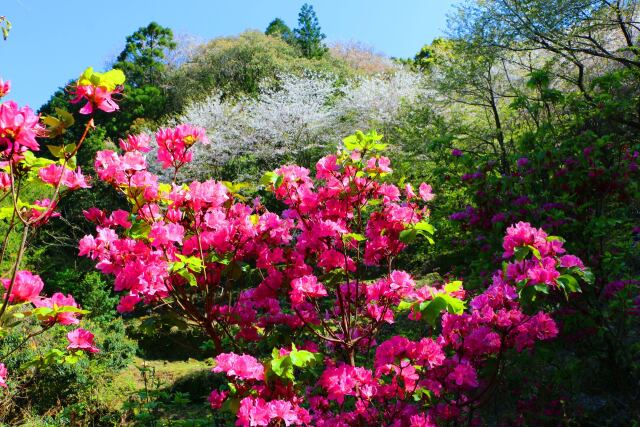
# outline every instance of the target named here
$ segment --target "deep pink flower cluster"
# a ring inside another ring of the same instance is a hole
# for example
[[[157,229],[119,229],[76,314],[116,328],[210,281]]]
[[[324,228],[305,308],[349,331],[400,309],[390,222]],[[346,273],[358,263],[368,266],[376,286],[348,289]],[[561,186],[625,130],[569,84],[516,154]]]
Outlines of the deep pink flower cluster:
[[[28,271],[18,271],[16,274],[14,285],[9,296],[9,302],[15,303],[28,302],[33,302],[38,298],[40,293],[44,289],[44,284],[40,277]],[[8,290],[12,279],[1,279],[3,286]]]
[[[5,81],[1,79],[0,80],[0,98],[1,98],[5,96],[9,93],[11,89],[11,85],[10,81]]]
[[[158,159],[161,163],[163,168],[178,168],[191,161],[193,154],[189,149],[194,143],[199,142],[206,144],[210,144],[205,129],[186,124],[182,124],[172,128],[161,128],[156,134],[156,139],[158,146]]]
[[[100,271],[115,275],[115,290],[125,291],[117,310],[130,311],[140,302],[166,301],[201,326],[213,341],[218,354],[213,372],[226,374],[230,381],[228,389],[213,391],[208,400],[213,408],[221,408],[229,398],[240,404],[237,423],[241,426],[269,425],[275,420],[291,425],[338,426],[389,423],[397,427],[434,425],[439,420],[455,421],[467,416],[490,385],[482,376],[488,359],[500,359],[510,348],[520,352],[559,333],[556,324],[547,313],[525,314],[518,301],[518,291],[523,283],[554,285],[562,273],[584,267],[578,258],[563,253],[562,241],[522,222],[510,228],[504,242],[505,258],[517,258],[493,276],[493,284],[484,292],[471,297],[459,283],[418,286],[408,273],[393,268],[393,261],[413,239],[433,234],[426,203],[435,199],[430,185],[422,183],[418,188],[418,198],[410,184],[401,189],[386,179],[393,172],[388,159],[371,150],[340,152],[318,160],[315,176],[306,168],[288,164],[265,176],[262,181],[286,209],[279,215],[268,211],[257,198],[250,204],[230,186],[214,181],[162,184],[149,172],[142,152],[148,149],[146,137],[136,136],[120,142],[125,153],[99,152],[95,164],[99,177],[125,195],[131,205],[131,214],[119,210],[109,214],[93,208],[84,215],[96,224],[96,233],[81,240],[79,253],[97,260]],[[223,352],[221,335],[241,345],[243,340],[259,340],[276,329],[313,342],[303,354],[294,349],[274,349],[273,360],[262,363],[252,355]],[[156,134],[159,161],[176,172],[192,158],[190,149],[205,133],[188,126],[161,130]],[[411,320],[441,321],[441,332],[415,341],[398,336],[376,345],[380,329],[406,310]],[[319,350],[326,354],[324,370],[310,383],[293,383],[297,371],[320,358]],[[245,283],[250,272],[258,280],[254,286]],[[372,363],[364,357],[377,345]]]
[[[119,105],[113,100],[113,95],[121,92],[125,79],[124,73],[119,70],[113,70],[103,73],[94,72],[92,67],[86,69],[75,84],[72,93],[74,97],[70,102],[75,104],[86,100],[85,105],[79,110],[80,114],[93,115],[96,110],[101,110],[107,113],[111,113],[119,110]]]
[[[70,190],[76,190],[82,188],[91,188],[85,177],[81,172],[79,167],[76,172],[60,165],[54,164],[39,169],[38,174],[42,182],[51,185],[55,187],[59,182]]]
[[[39,146],[36,137],[44,132],[44,127],[40,124],[38,116],[27,106],[21,108],[13,101],[8,101],[0,104],[0,154],[3,160],[18,160],[22,158],[21,155],[24,151],[28,150],[39,151]]]
[[[7,380],[8,372],[6,367],[4,363],[0,363],[0,387],[6,388],[8,387],[6,382]]]
[[[94,335],[90,332],[82,328],[79,328],[74,330],[67,333],[67,338],[69,343],[67,347],[68,350],[78,350],[87,351],[91,353],[99,352],[99,348],[95,347],[94,340]]]
[[[255,358],[249,355],[237,355],[233,353],[224,353],[217,356],[215,360],[216,364],[212,371],[215,372],[224,372],[229,376],[245,380],[265,380],[263,364],[258,362]]]

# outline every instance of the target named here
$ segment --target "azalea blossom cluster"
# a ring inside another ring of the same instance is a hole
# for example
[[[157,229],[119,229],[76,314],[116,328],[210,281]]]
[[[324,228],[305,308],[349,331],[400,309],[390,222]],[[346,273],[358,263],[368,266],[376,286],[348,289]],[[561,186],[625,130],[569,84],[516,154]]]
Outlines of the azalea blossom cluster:
[[[52,353],[57,363],[73,363],[82,352],[98,353],[92,333],[77,326],[80,322],[80,316],[86,312],[76,302],[73,296],[57,292],[49,297],[42,295],[44,284],[40,276],[30,271],[20,269],[30,230],[46,223],[49,219],[60,215],[56,210],[60,198],[68,192],[91,187],[79,168],[70,166],[75,163],[76,154],[93,125],[93,118],[88,119],[83,136],[77,143],[66,146],[47,145],[56,160],[35,157],[34,152],[40,151],[40,144],[37,138],[56,137],[65,131],[64,126],[73,124],[72,116],[64,111],[58,111],[65,116],[65,120],[37,115],[28,106],[20,107],[13,101],[0,102],[0,190],[11,203],[13,210],[3,242],[8,245],[10,233],[20,231],[22,243],[17,249],[15,258],[9,271],[2,275],[0,291],[0,337],[29,317],[40,329],[26,330],[23,344],[55,326],[76,328],[67,332],[67,354],[59,351]],[[77,96],[74,102],[82,98],[87,98],[89,107],[83,108],[82,114],[93,114],[93,106],[108,112],[113,111],[118,107],[110,98],[110,93],[117,88],[106,81],[98,82],[89,68],[74,86]],[[39,182],[52,193],[49,197],[28,201],[22,199],[26,182]],[[6,364],[7,357],[20,349],[22,344],[5,354],[0,354],[0,387],[6,388],[9,371]],[[10,90],[10,83],[0,80],[0,98],[8,94]],[[2,262],[9,252],[6,248],[2,248]],[[45,354],[40,362],[45,363],[49,355]],[[57,126],[56,130],[46,128],[46,126]]]
[[[550,339],[558,335],[558,327],[550,315],[542,311],[526,314],[520,306],[516,280],[499,270],[494,274],[492,286],[469,300],[469,310],[457,313],[445,310],[441,322],[440,333],[414,341],[401,336],[395,336],[377,345],[371,344],[367,350],[375,350],[372,363],[365,359],[355,365],[337,360],[335,355],[328,351],[324,356],[325,369],[316,380],[296,389],[291,381],[249,374],[267,370],[256,359],[244,355],[244,365],[223,363],[241,357],[231,353],[218,356],[214,372],[226,372],[233,384],[234,393],[214,391],[210,400],[214,408],[222,407],[226,399],[241,398],[238,426],[266,426],[275,419],[294,425],[343,426],[359,425],[430,426],[467,420],[472,409],[482,404],[495,384],[500,365],[487,372],[487,361],[492,360],[501,363],[509,350],[520,352],[533,347],[537,341]],[[567,260],[559,240],[550,239],[543,231],[522,223],[510,228],[503,242],[508,252],[530,246],[554,259],[562,273],[575,266],[563,267],[561,259]],[[292,402],[285,414],[277,415],[269,409],[272,402]],[[459,284],[447,290],[465,300],[466,294]],[[534,270],[542,262],[533,255],[528,270]],[[427,286],[432,302],[441,290]],[[572,261],[584,269],[579,259],[571,256]],[[273,366],[273,360],[265,362],[266,367]],[[245,395],[248,385],[251,395]]]
[[[159,161],[174,171],[174,183],[161,183],[148,169],[146,158],[148,136],[138,134],[120,142],[123,152],[99,151],[95,166],[99,177],[127,197],[131,210],[108,213],[93,208],[84,215],[96,224],[96,234],[83,237],[79,253],[96,260],[98,270],[115,276],[115,290],[124,292],[117,310],[124,312],[134,310],[137,304],[167,303],[210,336],[218,355],[213,371],[229,376],[229,387],[212,391],[209,401],[214,409],[237,408],[238,426],[265,426],[273,424],[333,426],[388,423],[395,426],[423,426],[465,418],[495,384],[484,376],[488,360],[500,360],[508,350],[523,351],[559,332],[551,316],[543,311],[527,314],[518,302],[522,279],[509,273],[517,268],[536,285],[554,289],[555,282],[541,279],[552,267],[562,275],[584,267],[579,259],[564,254],[561,241],[525,224],[514,225],[505,238],[505,256],[516,258],[505,271],[496,271],[491,287],[477,295],[467,293],[459,281],[419,286],[409,273],[394,268],[394,259],[416,238],[431,240],[434,230],[429,221],[429,205],[436,197],[425,182],[416,190],[409,184],[399,187],[391,181],[393,171],[378,134],[359,132],[344,139],[344,149],[318,160],[315,171],[289,164],[264,175],[261,183],[284,205],[281,214],[270,212],[258,198],[250,201],[242,194],[242,186],[214,181],[175,183],[178,172],[191,158],[190,151],[196,142],[206,143],[203,130],[187,124],[174,129],[161,129],[155,137],[164,153]],[[432,323],[434,334],[414,341],[400,336],[378,343],[380,329],[406,315],[412,320]],[[290,346],[275,349],[270,360],[260,361],[252,354],[228,353],[226,346],[262,340],[281,332],[291,337]],[[294,341],[305,343],[296,349]]]

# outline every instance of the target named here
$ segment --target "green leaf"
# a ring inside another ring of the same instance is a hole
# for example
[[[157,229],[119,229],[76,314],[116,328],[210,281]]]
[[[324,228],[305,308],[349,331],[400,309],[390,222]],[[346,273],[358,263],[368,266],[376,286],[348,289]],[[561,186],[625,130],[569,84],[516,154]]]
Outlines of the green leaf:
[[[578,282],[574,276],[566,274],[563,274],[557,278],[557,280],[567,293],[582,292]]]
[[[578,275],[588,284],[592,286],[595,280],[595,276],[592,271],[588,268],[586,268],[583,270],[578,269]]]
[[[515,248],[514,251],[515,258],[519,261],[521,261],[525,259],[529,253],[532,247],[528,246],[521,246]]]
[[[533,289],[535,289],[535,291],[546,294],[549,294],[549,290],[547,285],[545,284],[537,284],[533,286]]]
[[[273,358],[270,363],[271,369],[277,376],[288,379],[292,381],[295,381],[293,366],[291,358],[287,354],[286,356]]]
[[[181,260],[182,264],[191,270],[196,272],[200,272],[204,269],[204,265],[203,260],[195,256],[191,256],[187,257],[180,254],[176,254],[177,258]]]
[[[64,158],[65,153],[64,146],[60,146],[48,145],[46,146],[54,157],[59,158]]]
[[[419,308],[421,313],[430,324],[435,326],[436,321],[443,310],[445,310],[453,314],[461,314],[465,308],[465,302],[448,294],[437,294],[432,300],[423,302],[421,303]]]
[[[238,398],[229,398],[224,401],[224,402],[221,408],[220,409],[221,411],[228,412],[235,415],[238,411],[240,406],[240,399]]]
[[[94,72],[93,67],[88,67],[79,78],[78,85],[83,86],[90,85],[103,87],[112,92],[116,87],[124,84],[125,80],[125,75],[120,69],[114,69],[104,73]]]
[[[294,347],[290,354],[289,352],[289,357],[293,365],[297,367],[303,368],[316,363],[322,360],[322,356],[318,353],[313,353],[309,351],[305,350],[296,350],[294,345]]]
[[[52,160],[43,158],[36,157],[31,151],[26,151],[22,153],[23,159],[20,163],[28,168],[36,168],[45,167],[56,162]]]
[[[12,217],[14,210],[13,206],[6,206],[8,207],[4,207],[0,208],[0,219],[7,219]]]
[[[359,242],[367,240],[365,239],[367,238],[363,235],[358,233],[349,233],[342,235],[342,238],[343,242],[347,242],[352,239],[357,241]]]
[[[541,259],[541,255],[538,249],[530,245],[527,246],[536,259],[540,260]]]
[[[404,243],[408,244],[414,242],[417,236],[417,232],[415,229],[411,228],[412,229],[406,229],[400,232],[399,236],[399,240]]]
[[[186,279],[190,286],[194,287],[197,286],[197,280],[194,274],[187,270],[187,269],[184,268],[177,271],[176,272],[177,274],[185,279]]]
[[[462,288],[464,282],[460,281],[451,281],[453,282],[448,282],[444,287],[445,292],[449,294],[450,293],[458,291]]]
[[[134,239],[146,239],[150,231],[150,225],[143,221],[138,221],[133,223],[131,228],[126,232],[130,237]]]
[[[435,228],[431,224],[426,221],[422,221],[420,222],[419,222],[414,225],[414,229],[418,230],[419,231],[423,231],[428,233],[432,235],[435,233]]]
[[[53,313],[54,309],[47,307],[40,307],[32,310],[31,313],[36,316],[41,317],[45,317]]]
[[[276,172],[270,171],[268,172],[267,172],[261,177],[260,182],[262,185],[267,186],[273,185],[275,189],[279,188],[283,181],[284,177],[275,173]]]
[[[397,309],[399,311],[405,311],[411,309],[415,304],[415,302],[406,301],[402,301],[398,304]]]

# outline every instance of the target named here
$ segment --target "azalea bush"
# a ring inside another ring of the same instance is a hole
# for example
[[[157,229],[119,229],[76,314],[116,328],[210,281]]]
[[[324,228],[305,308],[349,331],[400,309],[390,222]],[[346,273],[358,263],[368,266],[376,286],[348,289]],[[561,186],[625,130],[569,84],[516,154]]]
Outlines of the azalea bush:
[[[563,240],[523,222],[509,228],[503,244],[505,261],[487,288],[468,293],[456,278],[418,284],[409,273],[398,269],[395,262],[402,251],[419,238],[433,243],[434,228],[428,219],[435,196],[430,185],[394,184],[389,158],[383,155],[386,146],[376,132],[359,132],[344,139],[341,150],[318,161],[315,172],[290,164],[264,175],[261,183],[281,212],[269,210],[260,198],[248,199],[241,185],[214,181],[177,183],[179,172],[192,158],[193,145],[209,143],[204,130],[187,124],[156,132],[158,161],[174,182],[164,184],[150,171],[145,153],[151,150],[149,135],[140,134],[119,141],[122,152],[99,151],[95,165],[98,176],[126,198],[131,209],[106,212],[93,208],[84,215],[96,224],[96,233],[80,240],[80,254],[96,260],[98,270],[115,276],[115,290],[123,292],[117,311],[130,312],[139,304],[165,304],[208,335],[216,356],[213,372],[225,374],[229,382],[210,393],[211,408],[235,413],[238,425],[376,425],[419,426],[473,419],[475,408],[482,406],[500,381],[503,366],[510,354],[530,350],[538,341],[555,338],[559,329],[551,314],[559,299],[580,291],[580,283],[592,283],[592,277],[579,258],[565,253]],[[394,330],[395,323],[416,322],[414,327]]]
[[[2,270],[0,293],[0,338],[2,342],[0,357],[0,387],[7,388],[19,387],[18,383],[12,385],[11,377],[20,377],[26,368],[54,364],[74,364],[89,354],[98,352],[93,333],[78,326],[82,315],[88,313],[79,306],[72,295],[56,292],[49,296],[42,295],[44,284],[39,275],[24,268],[26,250],[34,235],[52,218],[60,216],[56,209],[61,198],[74,191],[90,187],[88,180],[76,165],[76,155],[94,126],[93,116],[98,109],[108,113],[119,109],[113,95],[118,93],[125,77],[117,70],[98,74],[89,67],[69,90],[73,98],[71,102],[85,104],[80,111],[87,117],[82,136],[75,144],[56,145],[55,140],[74,124],[73,116],[59,109],[56,117],[39,117],[28,107],[19,107],[13,100],[0,103],[0,186],[1,194],[0,217],[5,223],[0,259]],[[32,342],[55,328],[62,328],[68,342],[64,348],[47,346],[28,360],[23,358]],[[34,154],[41,149],[40,138],[49,138],[52,143],[46,146],[52,158],[38,157]],[[11,84],[0,80],[0,97],[7,96]],[[14,366],[17,372],[9,372],[8,365]]]

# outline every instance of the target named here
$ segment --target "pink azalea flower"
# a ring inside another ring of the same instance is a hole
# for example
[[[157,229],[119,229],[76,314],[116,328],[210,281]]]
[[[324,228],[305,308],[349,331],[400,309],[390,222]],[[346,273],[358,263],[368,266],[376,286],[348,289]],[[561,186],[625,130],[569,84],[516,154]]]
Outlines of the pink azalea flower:
[[[10,189],[11,187],[11,175],[5,172],[0,172],[0,190],[6,191]]]
[[[11,89],[11,85],[10,81],[3,81],[1,78],[0,80],[0,98],[1,98],[5,96],[9,93]]]
[[[65,168],[63,174],[62,185],[66,186],[69,190],[75,190],[81,188],[90,188],[90,185],[87,183],[86,178],[78,167],[77,171],[70,170]]]
[[[85,105],[79,110],[79,114],[89,115],[93,113],[96,108],[105,112],[110,113],[119,109],[119,107],[112,98],[112,95],[121,91],[118,89],[111,91],[104,87],[100,86],[82,85],[75,88],[74,97],[71,101],[71,103],[80,103],[83,99],[87,101]]]
[[[35,151],[39,151],[39,145],[35,138],[42,133],[44,129],[39,122],[39,117],[27,106],[20,108],[14,101],[10,101],[0,104],[0,152],[5,156],[12,154],[18,154],[28,149]]]
[[[121,298],[117,307],[117,311],[120,313],[124,313],[131,312],[135,309],[135,305],[142,300],[139,296],[135,295],[126,295]]]
[[[125,151],[133,151],[148,152],[151,150],[150,141],[151,139],[149,135],[143,133],[138,135],[128,135],[126,140],[120,139],[119,144],[120,148]]]
[[[269,422],[270,422],[269,409],[264,399],[260,398],[245,397],[245,398],[241,400],[237,415],[238,418],[236,424],[241,427],[268,426]]]
[[[435,198],[435,196],[432,192],[432,188],[429,184],[423,183],[421,183],[419,187],[419,194],[421,199],[426,202],[431,201]]]
[[[152,224],[148,238],[151,240],[154,247],[158,247],[172,243],[182,244],[185,232],[184,227],[178,224],[169,223],[168,225],[161,222]]]
[[[64,294],[58,292],[53,294],[50,298],[35,299],[32,303],[37,307],[47,307],[51,308],[60,307],[79,307],[72,295],[65,296]],[[48,323],[58,323],[62,325],[70,325],[79,323],[78,317],[80,313],[74,312],[61,312],[63,313],[58,313],[53,317],[47,320]]]
[[[568,268],[577,267],[580,269],[585,269],[584,265],[582,261],[579,257],[572,255],[565,255],[561,257],[560,258],[560,263],[561,267]]]
[[[216,366],[211,370],[216,373],[224,372],[229,376],[233,376],[247,380],[251,379],[258,380],[264,380],[264,368],[262,364],[258,362],[255,358],[249,355],[238,355],[234,353],[222,353],[215,358]]]
[[[319,298],[317,297],[327,296],[327,292],[323,284],[318,282],[316,276],[312,275],[308,275],[295,279],[291,283],[291,299],[294,304],[298,304],[302,302],[304,297]]]
[[[69,350],[79,350],[88,351],[92,353],[99,352],[99,349],[95,347],[94,342],[94,335],[90,332],[82,328],[79,328],[74,330],[67,333],[67,337],[69,344],[66,348]]]
[[[464,363],[459,363],[454,369],[448,376],[447,379],[459,387],[477,387],[478,383],[476,370],[468,364]]]
[[[337,156],[332,154],[324,157],[319,160],[316,164],[316,177],[319,179],[328,179],[332,177],[334,173],[340,169],[340,167],[337,163]]]
[[[548,257],[544,258],[538,263],[533,267],[528,270],[528,276],[531,280],[530,284],[540,284],[555,285],[556,283],[556,279],[561,275],[556,269],[556,263],[555,259]]]
[[[407,199],[411,199],[416,197],[416,195],[412,186],[409,182],[405,186],[405,192]]]
[[[42,182],[55,186],[57,185],[61,178],[63,173],[63,166],[55,164],[51,164],[46,167],[41,168],[38,170],[38,174]]]
[[[4,363],[0,363],[0,387],[6,388],[8,387],[6,382],[8,375],[8,371]]]
[[[210,395],[209,394],[208,400],[212,409],[219,409],[222,405],[226,399],[228,395],[228,392],[226,391],[219,392],[218,390],[213,390]]]
[[[188,151],[191,146],[199,141],[206,145],[209,141],[204,128],[193,126],[189,124],[182,124],[172,128],[161,128],[156,133],[156,140],[158,144],[158,151],[157,158],[162,164],[162,168],[178,167],[192,160],[192,152]]]
[[[298,414],[292,403],[288,401],[278,400],[271,400],[267,405],[268,413],[270,420],[278,419],[284,421],[285,425],[288,426],[299,423]]]
[[[28,271],[21,271],[16,272],[16,279],[13,288],[9,297],[9,302],[15,303],[26,302],[33,302],[38,297],[44,286],[44,284],[39,276],[35,275]],[[1,280],[6,290],[10,287],[11,279],[1,279]]]

